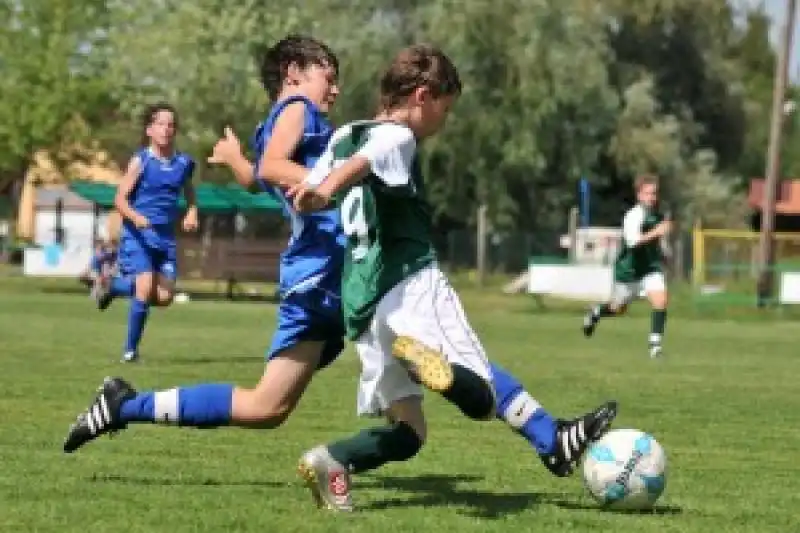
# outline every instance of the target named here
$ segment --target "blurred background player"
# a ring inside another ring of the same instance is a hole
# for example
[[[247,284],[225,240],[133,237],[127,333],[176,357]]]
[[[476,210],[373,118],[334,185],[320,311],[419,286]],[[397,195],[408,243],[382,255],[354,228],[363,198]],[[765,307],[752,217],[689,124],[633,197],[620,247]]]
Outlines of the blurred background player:
[[[165,391],[136,393],[128,383],[118,378],[105,381],[95,402],[109,406],[107,411],[94,411],[91,406],[71,429],[63,448],[69,453],[105,432],[123,429],[129,423],[165,422],[196,427],[234,426],[270,429],[280,426],[295,408],[316,371],[333,361],[344,346],[344,329],[339,297],[345,240],[336,209],[308,214],[297,214],[285,197],[284,189],[303,180],[325,150],[333,130],[325,117],[339,92],[336,82],[339,61],[327,45],[308,37],[291,34],[260,54],[258,60],[262,84],[274,104],[254,135],[255,166],[244,157],[238,140],[230,128],[216,146],[210,162],[229,166],[242,186],[262,185],[284,202],[292,222],[292,237],[282,258],[280,278],[281,302],[278,311],[278,322],[261,379],[253,389],[218,383],[179,387]],[[511,374],[492,364],[500,417],[528,440],[554,475],[564,476],[571,473],[575,450],[583,446],[585,434],[569,437],[585,421],[597,416],[596,411],[572,422],[554,420]]]
[[[191,157],[176,150],[174,145],[178,119],[175,109],[167,103],[160,103],[146,107],[143,119],[143,148],[137,151],[130,161],[115,198],[115,206],[123,218],[118,258],[120,272],[103,283],[97,290],[98,309],[105,310],[116,297],[131,298],[128,320],[128,329],[122,360],[128,362],[138,359],[138,349],[149,313],[150,305],[167,306],[172,302],[177,274],[176,253],[176,223],[180,213],[179,202],[182,191],[185,197],[187,208],[182,224],[184,231],[195,231],[198,223],[195,193],[191,180],[195,165]]]
[[[649,352],[651,357],[656,358],[662,354],[662,342],[666,324],[668,296],[664,272],[664,242],[671,230],[673,224],[658,211],[658,179],[652,176],[640,176],[635,181],[637,204],[625,213],[622,225],[623,232],[621,249],[614,264],[614,284],[610,301],[593,307],[584,317],[583,330],[587,337],[592,336],[601,318],[624,314],[629,304],[643,293],[652,306],[649,342]]]
[[[79,276],[78,280],[92,290],[92,295],[96,298],[95,287],[99,287],[103,277],[107,277],[111,275],[115,269],[117,258],[117,249],[110,241],[102,236],[96,240],[91,259],[85,270]]]
[[[427,430],[419,384],[439,393],[474,421],[494,418],[496,404],[493,372],[480,341],[468,323],[457,295],[439,268],[431,238],[431,216],[417,154],[418,142],[439,132],[462,88],[458,73],[449,58],[436,48],[419,44],[400,51],[380,81],[381,109],[374,121],[355,121],[336,130],[326,151],[307,179],[293,188],[294,206],[300,212],[327,207],[334,198],[339,205],[347,244],[341,298],[348,338],[354,342],[362,365],[357,401],[359,415],[387,417],[388,424],[366,429],[350,437],[309,450],[302,456],[298,470],[310,489],[317,505],[340,511],[351,511],[350,474],[372,470],[392,461],[407,461],[416,455],[426,440]],[[600,437],[616,415],[616,404],[611,401],[594,414],[563,424],[564,431],[550,433],[557,440],[551,464],[567,469],[583,454],[589,441]],[[520,420],[527,414],[520,404]]]
[[[117,274],[117,268],[119,233],[121,220],[119,214],[116,210],[112,210],[107,214],[105,226],[99,228],[98,234],[90,263],[85,271],[79,276],[79,280],[90,288],[92,297],[97,299],[97,291],[103,289],[103,280]]]

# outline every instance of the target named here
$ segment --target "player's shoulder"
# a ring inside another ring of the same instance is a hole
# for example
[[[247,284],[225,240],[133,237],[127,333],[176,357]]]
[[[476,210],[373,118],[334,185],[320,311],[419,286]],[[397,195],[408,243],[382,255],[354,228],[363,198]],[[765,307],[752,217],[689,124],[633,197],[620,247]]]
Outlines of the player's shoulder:
[[[416,140],[413,131],[407,126],[402,124],[391,122],[380,122],[369,128],[369,135],[378,138],[383,138],[391,140],[399,144],[406,144],[410,143],[415,144]]]
[[[277,121],[279,117],[292,117],[297,120],[302,120],[304,116],[306,121],[321,118],[322,114],[317,105],[312,101],[306,97],[301,95],[292,95],[275,102],[271,107],[266,122],[273,122]]]
[[[624,216],[624,220],[639,219],[644,219],[646,214],[644,207],[640,204],[636,204],[630,208],[626,211]]]
[[[146,147],[142,147],[133,152],[129,160],[130,164],[134,164],[143,165],[152,157],[150,150]]]
[[[377,142],[392,146],[411,146],[412,148],[416,146],[416,139],[411,129],[404,125],[398,123],[369,120],[361,120],[348,123],[336,129],[333,134],[332,141],[336,141],[345,138],[354,134],[364,134],[363,138],[373,142]]]

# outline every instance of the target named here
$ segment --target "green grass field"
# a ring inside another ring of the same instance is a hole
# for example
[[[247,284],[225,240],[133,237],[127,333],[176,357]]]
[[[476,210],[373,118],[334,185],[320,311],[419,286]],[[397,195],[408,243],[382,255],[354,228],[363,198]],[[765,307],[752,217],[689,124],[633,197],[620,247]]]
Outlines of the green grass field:
[[[645,313],[602,323],[596,338],[587,342],[579,332],[580,315],[567,311],[537,312],[527,297],[506,297],[491,291],[464,290],[461,296],[491,356],[520,376],[534,395],[555,413],[571,416],[611,396],[622,403],[616,427],[634,427],[653,432],[670,457],[668,485],[657,512],[641,516],[600,511],[584,492],[579,476],[566,480],[552,479],[523,441],[496,422],[481,424],[463,420],[452,406],[429,395],[430,442],[416,459],[357,478],[354,495],[360,511],[346,517],[316,510],[295,477],[296,460],[305,448],[351,432],[367,423],[354,417],[358,362],[352,350],[317,378],[288,425],[273,431],[220,430],[216,432],[137,425],[113,439],[100,439],[70,457],[61,453],[62,440],[73,417],[87,405],[103,376],[121,373],[142,389],[211,380],[252,384],[262,372],[262,353],[270,338],[275,308],[270,304],[193,302],[152,314],[138,366],[118,364],[127,304],[118,301],[107,313],[97,313],[85,296],[44,292],[39,286],[17,283],[0,284],[0,364],[2,368],[0,406],[0,531],[112,532],[256,531],[299,532],[521,531],[670,532],[796,531],[800,506],[800,484],[794,461],[800,441],[797,324],[790,321],[722,321],[673,313],[668,326],[666,360],[649,361],[645,344],[649,323]]]

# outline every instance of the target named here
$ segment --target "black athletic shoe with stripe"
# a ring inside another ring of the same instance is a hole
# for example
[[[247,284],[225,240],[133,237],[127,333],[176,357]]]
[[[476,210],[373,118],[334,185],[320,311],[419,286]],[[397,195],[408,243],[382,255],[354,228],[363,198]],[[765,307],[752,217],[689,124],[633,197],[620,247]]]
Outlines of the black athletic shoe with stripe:
[[[135,396],[136,392],[131,385],[121,378],[113,378],[107,377],[99,388],[97,396],[87,409],[78,416],[76,422],[71,426],[63,447],[65,453],[73,452],[85,444],[104,434],[112,434],[125,428],[126,424],[120,421],[120,406],[126,400]]]
[[[556,450],[551,454],[541,456],[542,462],[553,474],[559,477],[565,477],[572,474],[576,466],[592,442],[601,438],[609,429],[617,413],[617,401],[610,401],[588,413],[570,421],[561,420],[557,421],[556,440]]]

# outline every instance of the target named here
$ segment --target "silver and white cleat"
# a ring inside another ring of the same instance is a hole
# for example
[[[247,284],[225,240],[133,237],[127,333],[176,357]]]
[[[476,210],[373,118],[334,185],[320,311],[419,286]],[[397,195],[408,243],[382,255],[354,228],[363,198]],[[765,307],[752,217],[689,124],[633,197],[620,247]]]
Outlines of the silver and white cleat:
[[[333,459],[325,446],[318,446],[305,453],[300,460],[298,467],[298,474],[311,492],[312,497],[317,507],[342,512],[353,512],[353,505],[350,490],[350,475],[345,467]]]
[[[659,344],[651,344],[649,348],[649,354],[650,358],[655,359],[662,357],[663,349],[661,345]]]

